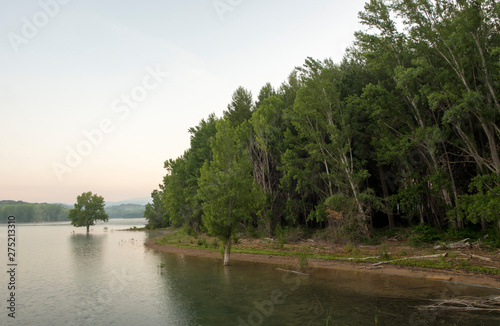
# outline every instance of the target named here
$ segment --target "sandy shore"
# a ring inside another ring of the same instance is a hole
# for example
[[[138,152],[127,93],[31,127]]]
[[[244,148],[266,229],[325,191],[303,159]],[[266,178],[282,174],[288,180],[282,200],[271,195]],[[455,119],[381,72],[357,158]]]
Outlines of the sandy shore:
[[[373,268],[371,264],[367,263],[334,261],[330,260],[316,259],[309,258],[306,273],[313,273],[315,269],[356,271],[359,272],[401,276],[408,277],[421,278],[466,284],[493,287],[500,289],[500,276],[479,275],[458,271],[447,271],[431,269],[404,267],[386,264]],[[231,260],[273,264],[280,268],[288,268],[292,269],[297,267],[297,257],[255,254],[235,253],[231,253]],[[145,243],[145,246],[161,252],[165,252],[192,256],[212,258],[221,260],[221,255],[217,252],[200,249],[195,249],[162,245],[156,244],[156,238]]]

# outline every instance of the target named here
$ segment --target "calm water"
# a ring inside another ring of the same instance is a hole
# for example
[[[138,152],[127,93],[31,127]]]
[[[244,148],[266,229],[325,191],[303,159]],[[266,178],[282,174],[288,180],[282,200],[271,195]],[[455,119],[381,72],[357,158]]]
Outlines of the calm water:
[[[428,303],[430,299],[469,295],[478,296],[500,294],[499,290],[408,278],[372,275],[360,272],[318,271],[307,277],[276,271],[273,265],[235,262],[227,269],[218,260],[159,253],[144,247],[143,243],[151,236],[144,232],[122,231],[116,230],[145,224],[144,219],[129,220],[114,220],[93,227],[91,234],[87,236],[83,228],[74,228],[67,223],[28,225],[17,223],[16,320],[7,317],[8,274],[3,271],[0,280],[1,311],[0,325],[246,325],[490,325],[499,325],[498,315],[463,313],[446,314],[433,312],[418,312],[416,306]],[[0,225],[1,271],[7,270],[6,225]]]

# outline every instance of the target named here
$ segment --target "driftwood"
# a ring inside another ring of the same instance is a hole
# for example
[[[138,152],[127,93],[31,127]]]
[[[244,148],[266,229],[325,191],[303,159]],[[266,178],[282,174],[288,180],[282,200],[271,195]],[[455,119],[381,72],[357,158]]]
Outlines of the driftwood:
[[[468,242],[469,238],[467,238],[460,241],[448,244],[446,244],[434,246],[434,249],[456,249],[471,248],[471,244]]]
[[[431,300],[433,303],[429,305],[418,306],[417,308],[420,310],[437,310],[464,311],[482,311],[495,312],[500,313],[500,296],[490,296],[486,297],[461,297],[448,299],[436,300]]]
[[[388,263],[405,260],[414,259],[436,258],[442,257],[446,257],[448,253],[444,253],[442,254],[429,255],[423,256],[419,256],[409,257],[398,259],[386,261],[384,261],[372,264],[372,266],[377,266]]]
[[[373,256],[371,257],[358,258],[352,257],[345,259],[351,261],[353,260],[356,261],[361,261],[365,260],[374,259],[380,258],[380,256]]]
[[[469,252],[468,254],[458,253],[459,254],[463,256],[464,256],[471,258],[469,259],[474,258],[489,262],[492,262],[492,259],[485,257],[477,255],[472,254]]]
[[[275,268],[275,270],[288,273],[292,273],[304,276],[309,276],[309,274],[304,273],[293,270],[288,270],[280,268]]]

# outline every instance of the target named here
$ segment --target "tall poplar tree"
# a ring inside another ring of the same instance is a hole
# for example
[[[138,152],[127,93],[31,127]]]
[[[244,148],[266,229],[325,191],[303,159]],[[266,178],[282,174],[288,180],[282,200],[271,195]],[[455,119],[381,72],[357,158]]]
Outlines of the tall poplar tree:
[[[198,182],[199,186],[198,194],[202,202],[203,216],[203,222],[210,234],[220,239],[224,246],[224,266],[229,264],[232,235],[236,233],[239,227],[249,221],[252,213],[256,213],[258,209],[259,191],[251,175],[252,168],[247,153],[245,144],[242,138],[248,125],[245,121],[242,126],[232,128],[230,120],[225,119],[217,121],[217,133],[212,143],[213,160],[205,162],[201,170],[201,175]]]

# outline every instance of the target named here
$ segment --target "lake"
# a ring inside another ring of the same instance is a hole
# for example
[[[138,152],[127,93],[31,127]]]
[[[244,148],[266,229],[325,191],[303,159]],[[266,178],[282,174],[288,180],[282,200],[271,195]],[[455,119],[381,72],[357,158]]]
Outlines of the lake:
[[[500,295],[498,289],[411,278],[342,271],[317,271],[308,276],[284,273],[276,270],[274,265],[232,261],[232,265],[225,268],[218,260],[157,252],[144,246],[144,242],[159,234],[140,231],[119,231],[133,226],[142,227],[145,223],[145,219],[115,219],[93,227],[88,236],[83,228],[74,228],[68,223],[16,224],[15,319],[8,317],[9,281],[7,247],[7,225],[0,225],[1,264],[0,291],[2,306],[0,318],[0,325],[239,325],[243,326],[266,325],[499,325],[498,314],[463,312],[447,313],[417,310],[416,306],[428,304],[430,299],[449,298],[459,296],[477,296]]]

